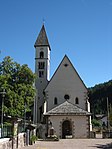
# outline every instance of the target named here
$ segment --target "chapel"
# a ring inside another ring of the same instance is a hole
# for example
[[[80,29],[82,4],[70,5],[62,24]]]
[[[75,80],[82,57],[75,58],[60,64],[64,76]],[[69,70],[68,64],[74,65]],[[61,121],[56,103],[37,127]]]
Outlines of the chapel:
[[[54,129],[54,133],[60,138],[65,138],[69,137],[74,138],[89,138],[90,133],[92,130],[91,121],[90,104],[88,100],[88,91],[86,86],[75,68],[70,60],[67,55],[64,56],[58,67],[52,77],[50,79],[50,63],[52,63],[50,59],[51,48],[48,40],[44,24],[43,24],[39,34],[34,45],[35,49],[35,73],[37,77],[36,77],[35,81],[36,95],[34,103],[34,123],[38,125],[40,124],[44,126],[44,130],[49,136],[49,129],[52,128]]]

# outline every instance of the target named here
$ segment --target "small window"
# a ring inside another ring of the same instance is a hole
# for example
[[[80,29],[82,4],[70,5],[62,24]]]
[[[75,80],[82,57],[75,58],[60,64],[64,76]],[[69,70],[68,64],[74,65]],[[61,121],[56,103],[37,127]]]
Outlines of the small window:
[[[70,97],[67,93],[64,97],[67,101]]]
[[[57,105],[58,103],[58,101],[56,97],[54,99],[54,105]]]
[[[66,63],[63,65],[66,67],[69,65]]]
[[[39,70],[40,69],[44,69],[45,67],[45,62],[39,62],[38,65]]]
[[[42,78],[44,77],[44,71],[39,71],[39,77]]]
[[[79,100],[78,97],[76,97],[75,102],[75,104],[79,104]]]
[[[44,58],[44,52],[42,50],[40,53],[40,58]]]

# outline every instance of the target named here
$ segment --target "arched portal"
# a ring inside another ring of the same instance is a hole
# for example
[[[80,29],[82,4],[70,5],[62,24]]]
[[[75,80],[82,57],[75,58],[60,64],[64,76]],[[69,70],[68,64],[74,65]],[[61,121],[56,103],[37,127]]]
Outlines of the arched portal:
[[[65,120],[62,124],[62,138],[66,138],[66,136],[72,135],[72,126],[70,121],[69,120]]]

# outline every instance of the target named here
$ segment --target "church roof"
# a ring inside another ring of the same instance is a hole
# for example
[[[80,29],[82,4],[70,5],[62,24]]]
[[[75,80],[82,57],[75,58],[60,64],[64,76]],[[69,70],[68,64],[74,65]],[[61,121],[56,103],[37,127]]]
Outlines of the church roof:
[[[65,101],[65,102],[54,108],[44,114],[45,115],[90,115],[92,114],[88,112],[79,107],[78,106],[67,101]]]
[[[43,46],[49,46],[50,49],[50,46],[47,36],[45,29],[44,24],[43,25],[40,32],[34,45],[34,47]]]

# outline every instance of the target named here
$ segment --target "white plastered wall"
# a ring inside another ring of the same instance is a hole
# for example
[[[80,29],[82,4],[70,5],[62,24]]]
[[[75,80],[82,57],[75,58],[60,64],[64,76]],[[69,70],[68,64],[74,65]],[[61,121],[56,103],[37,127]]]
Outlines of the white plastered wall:
[[[64,102],[65,102],[64,95],[67,94],[70,96],[69,102],[75,104],[75,100],[77,96],[79,100],[79,102],[78,106],[86,110],[85,103],[86,103],[87,93],[87,89],[80,78],[75,70],[72,65],[66,57],[65,57],[58,69],[52,78],[50,82],[45,90],[47,97],[46,95],[47,103],[47,111],[48,111]],[[58,100],[58,105],[54,105],[54,100],[55,96]],[[68,64],[68,66],[66,67],[63,65]]]

